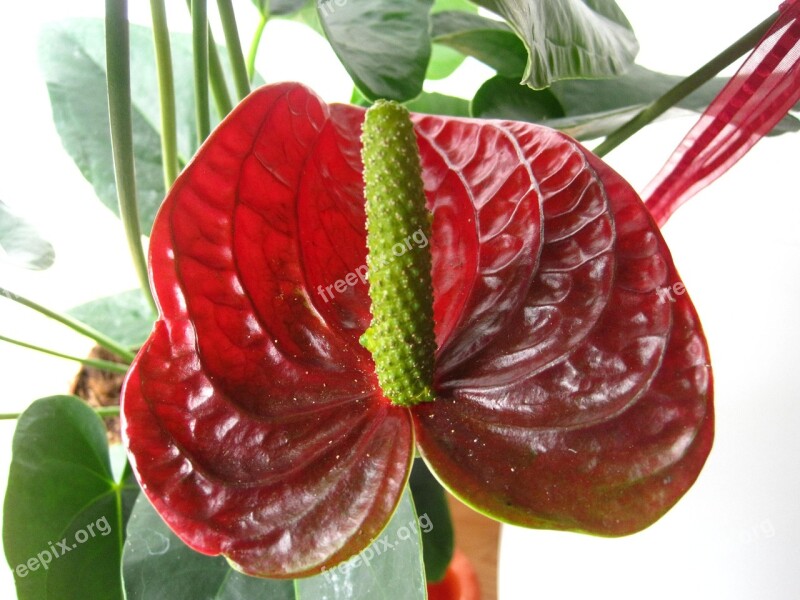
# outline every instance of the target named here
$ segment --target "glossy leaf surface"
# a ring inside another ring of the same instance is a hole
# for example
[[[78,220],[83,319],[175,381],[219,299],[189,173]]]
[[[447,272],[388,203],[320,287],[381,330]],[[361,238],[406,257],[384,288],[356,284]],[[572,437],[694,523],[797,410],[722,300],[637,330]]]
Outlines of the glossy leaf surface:
[[[429,524],[429,531],[425,531],[422,537],[422,547],[426,578],[429,583],[441,581],[444,577],[453,556],[454,548],[454,536],[453,525],[447,500],[447,496],[442,487],[436,480],[422,459],[418,458],[414,463],[409,481],[409,485],[413,495],[414,504],[421,521],[423,520]]]
[[[431,54],[431,42],[429,34],[429,13],[434,0],[416,0],[400,3],[393,0],[351,0],[335,2],[331,0],[317,5],[319,19],[328,40],[348,73],[364,95],[372,100],[382,98],[403,101],[416,97],[421,91]]]
[[[438,44],[444,45],[465,55],[473,57],[493,68],[500,74],[510,77],[521,77],[525,70],[527,62],[527,52],[523,43],[510,27],[503,22],[473,14],[456,11],[439,12],[431,16],[432,40]]]
[[[638,51],[638,45],[628,20],[613,0],[539,0],[535,2],[520,2],[516,0],[474,0],[480,5],[504,17],[524,42],[528,52],[528,62],[522,81],[534,89],[541,89],[560,79],[605,77],[622,74],[632,63]]]
[[[123,392],[126,437],[146,493],[162,515],[190,546],[210,554],[225,553],[247,572],[287,576],[314,572],[343,560],[367,545],[384,527],[399,501],[414,451],[409,412],[391,407],[381,396],[368,352],[357,343],[370,318],[365,287],[351,287],[327,300],[316,290],[351,274],[365,261],[365,236],[358,139],[358,112],[338,110],[334,112],[299,86],[275,86],[252,95],[212,137],[176,183],[156,223],[151,244],[151,274],[163,317],[139,356]]]
[[[414,115],[433,230],[432,245],[436,344],[435,401],[406,410],[389,404],[379,390],[370,356],[357,341],[370,321],[367,285],[358,276],[366,254],[359,137],[363,108],[326,104],[299,84],[281,84],[258,89],[217,129],[176,183],[157,220],[151,242],[151,269],[161,316],[129,374],[123,394],[124,430],[138,476],[152,504],[188,545],[208,554],[224,553],[246,572],[285,577],[319,572],[360,551],[381,532],[397,505],[411,465],[414,438],[436,477],[464,501],[501,519],[524,525],[618,535],[634,532],[657,520],[694,482],[709,450],[713,431],[710,368],[702,330],[658,231],[638,197],[621,178],[564,134],[529,124]]]
[[[99,417],[80,399],[66,395],[37,400],[20,418],[14,436],[12,461],[4,506],[3,543],[8,563],[14,571],[18,598],[22,600],[81,600],[91,598],[114,600],[123,598],[119,568],[125,524],[138,491],[129,469],[118,482],[112,474],[105,429]]]

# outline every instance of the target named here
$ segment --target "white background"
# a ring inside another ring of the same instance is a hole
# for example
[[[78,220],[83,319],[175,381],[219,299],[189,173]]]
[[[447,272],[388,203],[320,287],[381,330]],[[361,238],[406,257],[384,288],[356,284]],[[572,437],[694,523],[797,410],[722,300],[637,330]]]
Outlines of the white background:
[[[502,600],[597,598],[631,599],[793,599],[800,596],[800,517],[795,505],[800,495],[800,435],[800,386],[796,372],[800,363],[800,195],[796,185],[800,135],[764,140],[728,174],[681,209],[663,231],[702,319],[711,347],[716,383],[717,436],[713,452],[695,487],[666,517],[645,532],[628,538],[612,540],[504,527],[500,575]],[[0,198],[30,218],[55,245],[58,263],[46,273],[31,273],[0,265],[0,284],[57,309],[136,286],[120,225],[99,203],[61,146],[52,124],[46,91],[36,63],[36,39],[42,22],[68,15],[102,15],[102,1],[47,2],[4,2],[0,13]],[[778,2],[724,2],[720,0],[675,0],[665,3],[618,0],[635,28],[642,47],[638,62],[648,67],[681,75],[690,72],[775,10]],[[298,25],[278,21],[268,24],[258,66],[268,81],[299,80],[311,85],[329,101],[347,101],[351,92],[347,77],[325,43]],[[64,392],[76,370],[73,365],[0,343],[0,412],[22,411],[34,398]],[[691,116],[666,120],[640,133],[606,159],[641,190],[693,122]],[[0,298],[0,332],[75,354],[84,354],[92,344],[30,312]],[[471,62],[438,89],[467,96],[490,72]],[[0,422],[0,494],[4,492],[14,422]],[[246,40],[255,25],[251,3],[241,0],[240,27]],[[0,598],[13,597],[11,570],[0,568]],[[184,19],[184,1],[169,2],[171,26]],[[133,18],[148,21],[145,2],[134,2]]]

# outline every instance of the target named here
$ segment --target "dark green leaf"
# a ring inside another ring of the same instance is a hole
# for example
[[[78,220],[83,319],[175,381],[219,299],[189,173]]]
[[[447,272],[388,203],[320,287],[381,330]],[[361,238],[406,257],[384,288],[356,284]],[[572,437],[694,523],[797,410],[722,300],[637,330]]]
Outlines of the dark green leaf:
[[[417,458],[414,463],[409,482],[413,497],[415,507],[421,520],[425,518],[436,525],[430,532],[422,536],[423,554],[427,581],[432,582],[437,582],[444,578],[447,569],[453,556],[454,544],[454,536],[452,522],[445,492],[443,488],[433,476],[427,466],[421,458]]]
[[[602,80],[573,80],[554,83],[549,89],[536,91],[517,84],[515,80],[498,76],[486,81],[477,92],[471,107],[472,115],[476,117],[510,119],[540,123],[561,130],[578,139],[585,140],[605,136],[634,116],[644,107],[684,78],[660,73],[634,65],[628,73],[617,78]],[[702,112],[727,82],[728,78],[715,78],[677,104],[677,108]],[[800,130],[800,121],[788,114],[773,130],[772,134]]]
[[[410,111],[420,113],[468,117],[470,116],[469,101],[464,99],[437,93],[431,93],[423,92],[420,96],[404,104]]]
[[[112,475],[104,427],[98,416],[77,397],[60,396],[37,400],[19,419],[13,441],[12,460],[4,508],[3,538],[7,560],[14,572],[19,600],[112,600],[123,599],[120,565],[127,507],[139,490],[129,476],[117,484]]]
[[[33,270],[43,270],[48,268],[53,264],[55,256],[54,250],[51,244],[43,239],[32,225],[11,211],[4,202],[0,199],[0,258],[14,265]]]
[[[377,541],[356,556],[319,576],[296,580],[298,600],[425,600],[426,589],[420,536],[428,535],[443,524],[437,523],[423,514],[418,519],[410,491],[406,489],[395,514]]]
[[[465,55],[471,56],[493,68],[500,74],[510,77],[521,77],[525,70],[527,59],[527,51],[519,37],[504,23],[477,15],[461,12],[447,11],[432,15],[432,38],[435,43],[444,45]]]
[[[149,303],[139,288],[110,296],[104,297],[75,307],[67,311],[70,315],[100,331],[119,343],[132,348],[141,346],[151,331],[155,318]]]
[[[521,2],[517,0],[473,0],[478,4],[504,17],[524,42],[528,52],[528,62],[522,81],[534,89],[545,88],[555,81],[563,79],[604,77],[622,74],[632,63],[638,51],[638,45],[629,22],[613,0],[539,0],[535,2]]]
[[[516,79],[510,79],[498,75],[488,80],[480,87],[472,101],[471,110],[473,116],[484,118],[493,118],[544,123],[551,119],[565,116],[564,110],[556,98],[549,89],[533,90],[518,83]]]
[[[366,97],[373,100],[381,98],[405,101],[416,97],[422,90],[422,85],[431,55],[431,42],[429,34],[429,13],[433,0],[412,0],[400,3],[395,0],[327,0],[318,4],[317,11],[325,33],[332,47],[355,83]]]
[[[567,116],[580,116],[595,113],[618,113],[623,110],[632,111],[655,100],[685,78],[656,72],[635,64],[627,73],[617,78],[602,80],[576,80],[554,83],[551,90],[561,103]],[[676,107],[702,112],[728,82],[729,78],[716,77],[679,102]],[[773,130],[772,134],[800,130],[800,122],[788,114]]]
[[[434,44],[432,48],[432,52],[430,61],[426,75],[426,79],[442,79],[453,73],[462,63],[465,57],[463,53],[454,50],[445,46]],[[431,12],[432,14],[444,11],[461,11],[471,13],[477,13],[477,7],[466,0],[435,0]]]
[[[166,525],[147,499],[142,493],[137,500],[128,524],[123,556],[123,577],[127,600],[172,600],[180,598],[210,600],[294,600],[295,596],[293,582],[262,579],[244,575],[232,569],[228,562],[221,556],[212,557],[201,554],[186,546]]]

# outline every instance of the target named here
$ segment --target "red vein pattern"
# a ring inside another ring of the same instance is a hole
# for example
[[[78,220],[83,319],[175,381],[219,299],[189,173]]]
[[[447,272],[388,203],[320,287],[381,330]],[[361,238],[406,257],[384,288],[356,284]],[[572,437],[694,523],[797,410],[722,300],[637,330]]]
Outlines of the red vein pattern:
[[[408,409],[392,406],[381,394],[370,355],[357,341],[370,322],[368,284],[351,275],[366,263],[365,226],[360,153],[361,108],[326,104],[299,84],[280,84],[257,89],[223,122],[178,179],[158,215],[151,240],[150,266],[161,317],[130,371],[123,390],[124,431],[131,461],[144,492],[176,534],[199,552],[225,555],[247,574],[289,578],[318,572],[358,552],[378,536],[400,500],[416,445],[438,478],[458,497],[497,518],[522,525],[619,535],[639,530],[659,518],[692,484],[706,459],[713,436],[710,364],[701,328],[688,296],[664,293],[679,281],[659,231],[634,191],[609,168],[565,135],[529,124],[414,115],[433,230],[432,250],[437,344],[434,402]]]

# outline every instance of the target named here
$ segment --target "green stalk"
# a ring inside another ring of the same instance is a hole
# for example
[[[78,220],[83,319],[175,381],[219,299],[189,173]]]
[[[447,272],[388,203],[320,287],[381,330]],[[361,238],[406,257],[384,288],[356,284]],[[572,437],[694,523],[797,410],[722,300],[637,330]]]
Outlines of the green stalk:
[[[247,61],[247,71],[250,83],[253,82],[255,74],[255,63],[257,54],[261,41],[265,27],[271,17],[268,11],[265,7],[260,20],[258,24],[249,49]]]
[[[608,135],[605,140],[594,149],[592,153],[602,157],[696,90],[715,76],[723,69],[754,48],[778,17],[779,13],[775,13],[754,28],[726,49],[639,112],[630,120]]]
[[[99,417],[108,417],[119,416],[120,412],[120,406],[114,406],[92,407],[90,406]],[[22,413],[2,413],[0,416],[0,420],[14,420],[19,419],[22,415]]]
[[[150,290],[147,267],[142,244],[137,201],[133,147],[129,51],[129,26],[127,14],[127,0],[106,0],[106,41],[108,96],[110,127],[116,183],[120,212],[130,252],[142,290],[155,311],[156,306]]]
[[[213,99],[220,119],[224,118],[232,109],[232,101],[228,90],[224,72],[212,31],[209,26],[208,33],[209,78]],[[191,15],[192,0],[185,0]]]
[[[98,369],[111,372],[128,373],[129,365],[97,359],[82,358],[62,353],[55,351],[19,340],[0,335],[0,341],[2,341],[33,350],[56,357],[76,362]]]
[[[231,0],[218,0],[217,3],[233,73],[234,82],[238,96],[240,100],[249,94],[250,90],[249,83],[249,79],[244,58],[233,7]]]
[[[77,332],[93,340],[99,345],[107,349],[128,362],[132,362],[136,355],[123,345],[91,327],[69,316],[47,308],[33,301],[0,287],[0,295],[5,297],[31,309],[45,316],[63,324]]]
[[[209,73],[211,90],[218,115],[222,119],[230,113],[233,107],[232,102],[225,78],[225,74],[213,35],[209,28]]]
[[[169,190],[178,175],[179,169],[174,81],[171,54],[169,32],[165,8],[164,0],[150,0],[156,58],[160,101],[161,135],[165,188]]]
[[[191,0],[191,6],[193,49],[196,121],[198,143],[202,143],[210,133],[209,86],[208,76],[209,64],[208,50],[209,46],[208,34],[207,5],[206,0]]]

